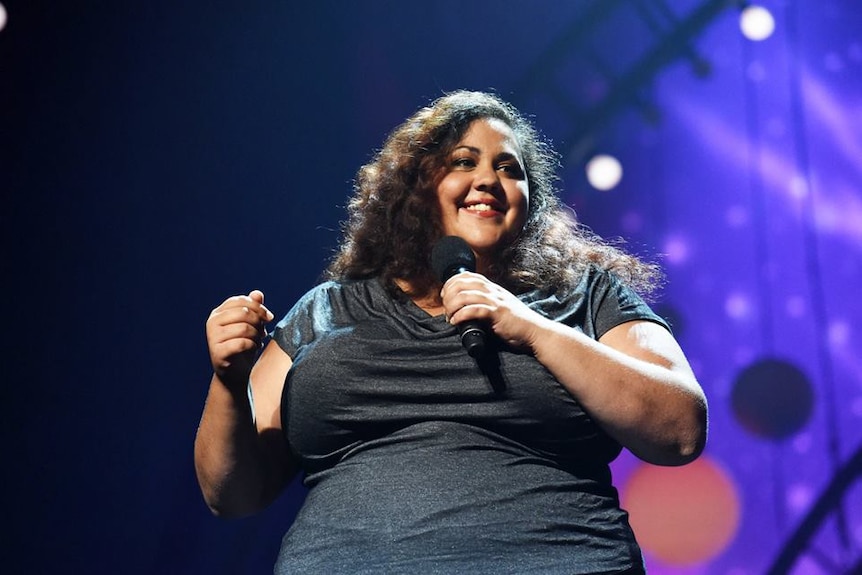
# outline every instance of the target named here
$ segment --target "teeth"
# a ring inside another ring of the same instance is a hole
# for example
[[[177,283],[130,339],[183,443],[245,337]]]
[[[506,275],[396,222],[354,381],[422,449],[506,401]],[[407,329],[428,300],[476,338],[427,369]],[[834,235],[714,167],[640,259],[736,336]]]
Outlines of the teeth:
[[[476,211],[489,211],[495,208],[488,204],[475,204],[473,205],[468,206],[468,209]]]

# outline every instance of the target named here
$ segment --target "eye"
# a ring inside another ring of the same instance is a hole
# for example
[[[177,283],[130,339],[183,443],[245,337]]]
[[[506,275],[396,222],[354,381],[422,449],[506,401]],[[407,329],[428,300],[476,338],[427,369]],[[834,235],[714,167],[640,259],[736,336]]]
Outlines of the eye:
[[[514,177],[522,178],[524,174],[521,166],[517,163],[504,163],[499,165],[497,169],[502,171]]]
[[[473,158],[469,157],[455,157],[451,162],[452,167],[461,168],[470,168],[475,167],[476,164]]]

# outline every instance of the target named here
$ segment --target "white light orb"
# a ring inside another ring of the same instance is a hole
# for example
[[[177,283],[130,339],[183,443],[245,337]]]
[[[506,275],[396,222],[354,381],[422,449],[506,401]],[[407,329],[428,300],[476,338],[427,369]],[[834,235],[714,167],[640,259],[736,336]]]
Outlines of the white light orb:
[[[761,6],[752,5],[743,9],[740,15],[740,28],[744,36],[753,41],[761,41],[770,37],[774,31],[775,27],[775,22],[773,17],[769,10]]]
[[[618,185],[622,178],[623,172],[621,164],[615,157],[605,154],[601,154],[593,157],[586,165],[586,173],[589,183],[596,189],[602,191],[607,191],[612,189]]]

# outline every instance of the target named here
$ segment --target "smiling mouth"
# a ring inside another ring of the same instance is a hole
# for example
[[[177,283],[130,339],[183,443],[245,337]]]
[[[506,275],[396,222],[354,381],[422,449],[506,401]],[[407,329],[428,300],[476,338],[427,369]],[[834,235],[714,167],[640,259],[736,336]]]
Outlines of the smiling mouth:
[[[476,204],[464,205],[463,209],[474,212],[485,213],[493,212],[502,213],[503,209],[499,206],[495,204],[485,203],[474,203]]]

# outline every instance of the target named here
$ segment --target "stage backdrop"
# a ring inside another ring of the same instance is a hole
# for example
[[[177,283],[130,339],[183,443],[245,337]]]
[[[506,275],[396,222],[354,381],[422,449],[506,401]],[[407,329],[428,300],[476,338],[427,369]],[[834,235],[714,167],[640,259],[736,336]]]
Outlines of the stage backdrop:
[[[663,262],[669,280],[655,308],[669,319],[710,398],[710,445],[699,464],[676,470],[653,469],[624,454],[614,465],[616,482],[654,574],[690,574],[837,573],[859,562],[862,537],[859,448],[862,443],[862,167],[862,14],[855,0],[763,0],[775,23],[773,35],[756,42],[742,36],[738,9],[721,2],[593,1],[443,1],[71,2],[6,1],[0,16],[0,165],[3,309],[2,411],[4,535],[0,560],[4,573],[267,573],[303,494],[299,483],[259,517],[237,521],[216,520],[205,508],[193,475],[192,446],[210,375],[204,336],[204,319],[226,296],[261,288],[271,309],[280,316],[315,282],[337,243],[353,176],[397,123],[434,97],[457,88],[494,90],[532,116],[560,152],[563,196],[583,221],[603,236],[627,238],[629,250]],[[608,192],[595,189],[584,176],[585,163],[598,153],[614,155],[624,168],[621,182]]]

